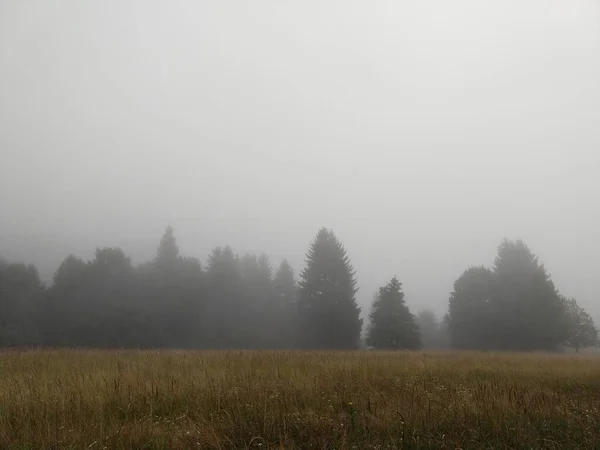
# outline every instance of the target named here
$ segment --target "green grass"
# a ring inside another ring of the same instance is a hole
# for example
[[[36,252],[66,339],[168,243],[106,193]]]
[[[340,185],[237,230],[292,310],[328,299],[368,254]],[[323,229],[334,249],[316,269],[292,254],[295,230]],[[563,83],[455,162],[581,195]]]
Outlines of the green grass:
[[[527,355],[470,353],[288,352],[66,351],[7,351],[0,353],[0,448],[88,448],[92,449],[173,448],[397,449],[589,449],[600,448],[600,359],[593,356]]]

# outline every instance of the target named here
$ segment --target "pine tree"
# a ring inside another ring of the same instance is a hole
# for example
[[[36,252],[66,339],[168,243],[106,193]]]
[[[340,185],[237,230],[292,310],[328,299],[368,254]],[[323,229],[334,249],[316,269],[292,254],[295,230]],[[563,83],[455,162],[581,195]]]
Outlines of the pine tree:
[[[356,302],[355,295],[357,291],[355,273],[345,249],[332,231],[322,228],[312,243],[307,254],[306,266],[301,275],[298,304],[299,345],[306,348],[329,349],[349,349],[358,347],[362,323],[360,316],[360,309]]]
[[[408,349],[412,350],[421,348],[421,338],[418,325],[405,302],[401,283],[395,277],[385,286],[380,288],[379,293],[374,301],[370,315],[370,326],[367,337],[367,345],[380,349]]]

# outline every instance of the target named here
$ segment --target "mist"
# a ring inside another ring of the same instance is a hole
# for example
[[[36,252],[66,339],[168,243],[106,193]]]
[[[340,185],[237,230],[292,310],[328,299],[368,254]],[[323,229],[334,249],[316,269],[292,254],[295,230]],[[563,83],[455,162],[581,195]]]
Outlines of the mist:
[[[600,157],[600,4],[594,1],[412,2],[238,2],[234,4],[189,1],[47,2],[36,0],[27,2],[0,1],[0,254],[6,259],[35,263],[48,281],[68,253],[91,259],[97,247],[118,246],[138,264],[151,259],[166,225],[173,225],[181,253],[205,261],[214,246],[231,245],[238,254],[265,252],[276,263],[286,258],[298,273],[303,267],[309,243],[321,226],[335,230],[356,269],[359,291],[356,297],[365,311],[378,287],[397,275],[412,309],[430,308],[444,314],[453,282],[469,265],[491,265],[502,238],[522,238],[545,264],[558,288],[599,318],[597,274],[600,234],[598,205]]]

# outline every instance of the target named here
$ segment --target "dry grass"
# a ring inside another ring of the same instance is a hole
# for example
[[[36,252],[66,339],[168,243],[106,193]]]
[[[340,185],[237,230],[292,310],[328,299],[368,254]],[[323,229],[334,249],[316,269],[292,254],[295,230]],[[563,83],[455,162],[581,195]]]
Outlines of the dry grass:
[[[8,351],[0,354],[0,448],[124,448],[215,448],[379,449],[396,448],[419,449],[500,449],[504,448],[585,449],[600,448],[600,360],[593,356],[491,355],[472,353],[379,353],[375,352],[321,353],[291,352],[198,352]]]

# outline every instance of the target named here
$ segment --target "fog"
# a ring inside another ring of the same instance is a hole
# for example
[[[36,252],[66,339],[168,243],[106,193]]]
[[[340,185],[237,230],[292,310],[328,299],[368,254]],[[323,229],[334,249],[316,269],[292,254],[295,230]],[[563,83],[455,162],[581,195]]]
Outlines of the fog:
[[[430,307],[443,314],[453,282],[470,265],[491,263],[502,238],[522,238],[546,265],[562,294],[573,296],[596,317],[600,317],[598,297],[600,127],[600,4],[596,1],[544,1],[316,2],[250,2],[140,1],[99,2],[0,1],[0,255],[37,264],[47,280],[69,252],[89,259],[99,246],[119,246],[138,263],[152,258],[165,227],[172,224],[182,253],[205,259],[214,246],[230,244],[238,253],[264,251],[276,262],[286,257],[299,272],[309,243],[321,226],[332,228],[346,247],[357,272],[360,304],[366,307],[376,289],[397,274],[412,308]]]

